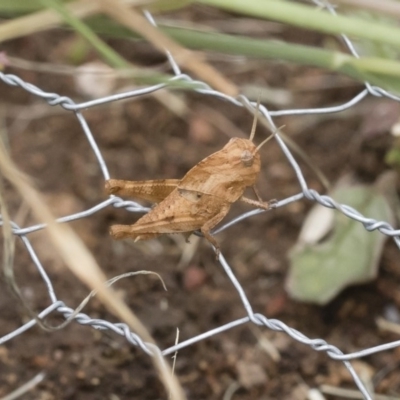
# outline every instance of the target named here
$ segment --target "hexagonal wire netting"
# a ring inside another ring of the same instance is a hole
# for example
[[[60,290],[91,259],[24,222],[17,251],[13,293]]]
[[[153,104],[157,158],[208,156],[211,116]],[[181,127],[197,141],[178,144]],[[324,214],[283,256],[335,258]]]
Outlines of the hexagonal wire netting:
[[[223,255],[218,260],[240,296],[246,316],[198,335],[166,349],[157,349],[145,342],[137,335],[131,332],[125,323],[113,323],[99,319],[94,319],[83,313],[74,314],[74,310],[59,300],[51,281],[36,254],[29,240],[29,234],[45,228],[43,224],[22,228],[12,221],[13,234],[20,238],[45,283],[51,300],[50,305],[39,314],[39,319],[56,312],[67,318],[73,316],[75,322],[97,329],[109,330],[126,338],[132,345],[137,346],[150,355],[160,353],[164,356],[172,354],[178,350],[237,326],[250,322],[275,331],[283,331],[293,339],[311,347],[315,351],[324,352],[333,359],[343,362],[365,400],[373,398],[349,361],[400,346],[400,341],[391,342],[352,353],[346,355],[338,348],[321,339],[311,339],[277,319],[271,319],[259,313],[254,313],[243,289]],[[103,104],[145,95],[169,86],[174,82],[184,82],[192,85],[195,91],[205,96],[213,96],[233,104],[238,107],[246,106],[255,109],[256,105],[241,95],[235,99],[213,89],[203,82],[194,79],[183,73],[168,51],[165,51],[175,76],[169,82],[163,83],[78,104],[69,98],[55,93],[46,93],[39,88],[24,81],[15,75],[0,73],[0,78],[6,85],[15,86],[43,99],[51,106],[60,106],[74,113],[78,120],[96,158],[105,181],[110,178],[106,163],[87,123],[80,111]],[[326,207],[331,208],[362,224],[367,231],[379,230],[382,234],[392,237],[396,244],[400,249],[400,230],[395,230],[388,222],[374,220],[362,215],[356,210],[344,204],[339,204],[329,197],[308,188],[307,183],[298,164],[280,136],[276,134],[275,138],[295,173],[302,191],[278,202],[276,207],[281,207],[304,198],[314,201]],[[310,109],[296,109],[276,111],[270,111],[261,104],[259,110],[276,130],[273,118],[285,115],[298,115],[336,113],[349,109],[368,96],[384,97],[400,102],[400,98],[380,88],[366,83],[365,89],[346,103],[339,106]],[[131,212],[145,212],[149,210],[134,201],[126,201],[116,196],[110,196],[107,200],[87,210],[57,219],[58,223],[67,223],[78,219],[87,218],[107,207],[123,208]],[[37,321],[33,319],[0,339],[0,345],[20,335],[35,325]],[[213,233],[220,232],[242,220],[263,212],[258,209],[243,214],[227,223]],[[343,40],[353,56],[358,57],[357,52],[348,38],[342,34]],[[319,7],[325,7],[334,15],[335,11],[331,5],[314,0]],[[146,16],[155,26],[155,22],[150,14],[146,12]]]

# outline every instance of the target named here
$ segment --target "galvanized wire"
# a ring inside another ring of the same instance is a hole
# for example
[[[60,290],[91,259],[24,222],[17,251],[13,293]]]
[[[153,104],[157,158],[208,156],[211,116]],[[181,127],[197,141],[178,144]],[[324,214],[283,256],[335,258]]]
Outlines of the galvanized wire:
[[[400,341],[390,342],[345,355],[341,350],[322,339],[311,339],[277,319],[270,319],[266,316],[254,312],[242,286],[232,271],[224,256],[220,254],[219,261],[238,294],[243,305],[245,317],[215,328],[163,350],[143,341],[139,336],[131,332],[125,323],[113,323],[100,319],[94,319],[83,313],[75,315],[74,320],[79,324],[102,330],[109,330],[125,338],[131,344],[138,347],[151,356],[166,356],[176,351],[243,324],[252,323],[271,330],[284,332],[293,339],[306,345],[315,351],[324,352],[331,358],[343,362],[353,378],[354,382],[365,399],[372,400],[372,397],[350,363],[351,360],[394,348],[400,346]],[[125,99],[142,96],[170,86],[177,82],[186,82],[197,92],[205,96],[212,96],[231,103],[238,107],[248,106],[255,109],[256,105],[241,94],[236,98],[228,96],[213,89],[203,82],[193,79],[182,72],[170,53],[165,51],[175,77],[168,82],[154,85],[77,104],[70,98],[54,93],[48,93],[14,75],[0,72],[0,78],[3,83],[20,88],[44,100],[51,106],[58,106],[75,113],[92,150],[104,179],[109,179],[109,172],[100,150],[81,110]],[[309,188],[302,172],[294,157],[278,133],[275,138],[297,177],[301,191],[277,202],[277,207],[283,207],[292,202],[305,198],[329,208],[333,208],[350,218],[360,222],[368,231],[379,230],[382,234],[392,237],[396,244],[400,249],[400,230],[395,229],[385,221],[377,221],[364,215],[345,204],[340,204],[330,197]],[[57,312],[67,319],[75,311],[59,300],[50,278],[37,256],[28,236],[31,233],[45,228],[44,223],[22,228],[12,221],[12,232],[21,240],[46,286],[49,295],[50,305],[39,314],[40,319]],[[341,112],[354,106],[368,96],[384,97],[400,102],[400,97],[365,82],[365,88],[356,96],[343,104],[335,106],[327,106],[315,109],[297,109],[270,111],[264,106],[260,105],[260,111],[269,122],[272,128],[277,129],[272,118],[287,115],[325,114]],[[125,208],[126,211],[138,213],[150,210],[133,201],[127,201],[112,195],[106,200],[87,210],[59,218],[58,223],[67,223],[78,219],[87,218],[108,207]],[[35,325],[37,320],[33,319],[12,332],[0,338],[0,345],[18,336]],[[245,219],[263,212],[263,210],[254,210],[243,214],[227,223],[213,233],[218,233]],[[326,9],[335,15],[334,7],[325,1],[314,0],[315,4]],[[358,57],[356,50],[348,38],[342,35],[344,41],[353,56]],[[156,23],[149,13],[144,14],[155,27]]]

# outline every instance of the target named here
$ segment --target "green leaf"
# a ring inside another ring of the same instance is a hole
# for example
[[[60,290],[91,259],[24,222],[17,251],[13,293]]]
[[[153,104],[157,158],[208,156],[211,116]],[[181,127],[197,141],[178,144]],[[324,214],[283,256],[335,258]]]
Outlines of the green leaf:
[[[329,225],[329,216],[326,212],[334,213],[333,224],[333,230],[321,243],[298,242],[290,255],[291,264],[286,283],[286,288],[290,296],[297,300],[323,305],[329,302],[344,288],[350,285],[370,281],[376,277],[380,257],[384,242],[388,238],[378,231],[368,232],[361,223],[347,217],[338,211],[326,209],[325,214]],[[348,205],[358,210],[361,214],[378,220],[393,223],[393,214],[384,195],[372,186],[355,185],[351,187],[336,189],[330,196],[338,202]],[[326,236],[328,230],[324,228],[324,218],[319,215],[311,224],[308,220],[311,235],[313,227],[322,230],[321,236]]]

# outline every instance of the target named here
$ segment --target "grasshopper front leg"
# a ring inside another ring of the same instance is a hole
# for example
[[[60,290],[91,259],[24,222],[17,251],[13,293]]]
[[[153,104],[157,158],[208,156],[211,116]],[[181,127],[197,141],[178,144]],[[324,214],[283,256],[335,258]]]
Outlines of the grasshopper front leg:
[[[267,202],[259,201],[247,198],[247,197],[242,196],[239,200],[246,203],[265,210],[270,210],[276,207],[277,200],[273,199]]]
[[[255,184],[254,186],[253,184],[252,188],[256,196],[258,201],[260,202],[264,202],[263,201],[259,192]]]

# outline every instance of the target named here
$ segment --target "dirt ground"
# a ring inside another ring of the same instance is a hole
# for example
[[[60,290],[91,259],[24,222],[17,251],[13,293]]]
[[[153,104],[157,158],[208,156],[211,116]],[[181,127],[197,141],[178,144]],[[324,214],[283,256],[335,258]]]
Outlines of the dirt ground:
[[[398,339],[396,335],[378,329],[375,320],[400,306],[400,282],[399,253],[392,241],[386,243],[377,279],[371,283],[348,288],[327,306],[321,307],[295,302],[288,297],[284,288],[289,249],[293,246],[311,203],[304,199],[283,208],[242,221],[217,236],[221,249],[243,287],[255,311],[280,320],[311,338],[321,338],[349,353]],[[246,315],[238,295],[204,240],[192,240],[191,246],[198,246],[188,262],[178,265],[185,243],[178,237],[166,237],[143,243],[113,242],[107,233],[110,224],[135,222],[138,215],[110,207],[87,218],[71,223],[109,277],[133,270],[153,270],[161,275],[169,291],[165,292],[154,276],[139,276],[121,281],[116,286],[117,291],[145,324],[162,349],[174,345],[177,327],[182,341]],[[27,399],[152,399],[168,398],[147,355],[115,334],[72,323],[60,332],[46,332],[36,327],[0,346],[0,398],[42,371],[46,374],[44,381],[22,398]],[[178,93],[191,112],[181,119],[151,96],[86,110],[84,114],[113,178],[137,180],[180,177],[201,159],[222,147],[233,133],[226,131],[223,121],[228,121],[245,135],[249,134],[252,118],[248,112],[213,98],[191,93]],[[175,372],[189,399],[223,399],[228,390],[236,389],[233,399],[305,399],[306,389],[326,385],[355,389],[353,380],[343,365],[280,333],[248,324],[209,338],[178,352]],[[19,88],[1,84],[0,94],[2,123],[13,159],[33,179],[56,215],[61,216],[87,209],[106,199],[101,172],[79,124],[72,113],[50,106]],[[388,123],[378,115],[382,109],[397,119],[399,108],[396,103],[370,98],[350,110],[338,115],[290,117],[275,120],[333,183],[346,173],[353,172],[361,181],[372,182],[385,169],[384,156],[392,144]],[[315,69],[264,61],[209,55],[209,61],[238,85],[252,85],[291,94],[284,105],[277,104],[273,98],[264,104],[271,109],[320,107],[345,102],[361,90],[362,86],[346,78]],[[34,61],[66,65],[68,49],[75,37],[71,32],[47,32],[5,43],[1,49],[8,55]],[[261,150],[262,168],[258,184],[262,197],[281,199],[299,192],[300,188],[294,173],[276,143],[271,142]],[[71,307],[76,307],[89,291],[63,265],[43,232],[29,236],[54,285],[58,297]],[[360,375],[374,384],[376,393],[400,396],[400,349],[395,349],[352,362]],[[18,242],[15,264],[16,279],[23,295],[35,310],[41,310],[49,305],[47,291],[26,251]],[[77,102],[86,100],[75,86],[71,76],[10,67],[6,70],[47,91],[69,96]],[[11,332],[29,319],[25,310],[7,289],[3,279],[0,292],[0,337]],[[126,41],[108,41],[122,54],[136,63],[157,66],[164,62],[164,58],[145,44]],[[282,26],[259,23],[266,28],[257,35],[316,45],[324,43],[328,38]],[[8,197],[11,215],[25,227],[34,221],[10,187]],[[116,322],[95,297],[83,311],[92,317]],[[310,169],[299,161],[310,188],[324,193],[324,188]],[[239,204],[234,206],[226,221],[250,208]],[[197,7],[194,11],[198,19],[210,19],[209,12]],[[260,126],[257,132],[258,141],[268,133]],[[97,58],[89,52],[85,61]],[[330,400],[340,397],[325,395]]]

